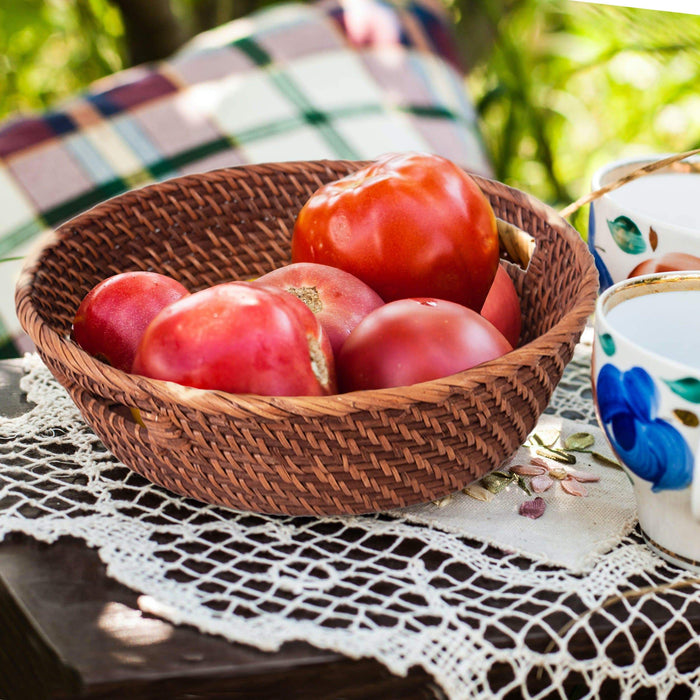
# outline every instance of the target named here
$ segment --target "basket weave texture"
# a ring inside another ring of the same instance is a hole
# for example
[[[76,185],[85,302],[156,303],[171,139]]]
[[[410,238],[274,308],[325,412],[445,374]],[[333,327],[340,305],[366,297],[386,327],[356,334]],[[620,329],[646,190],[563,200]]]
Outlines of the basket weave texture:
[[[476,178],[500,219],[527,233],[525,240],[513,227],[501,226],[502,255],[516,264],[507,265],[521,300],[523,331],[520,347],[503,357],[449,377],[405,387],[319,397],[263,397],[193,389],[121,372],[88,355],[69,339],[71,323],[80,301],[92,286],[108,276],[131,269],[153,270],[173,276],[192,291],[226,281],[253,278],[289,262],[291,233],[296,215],[309,196],[321,185],[364,166],[358,161],[307,161],[244,166],[173,179],[119,196],[94,208],[59,227],[26,264],[16,290],[17,315],[51,372],[70,394],[88,424],[117,458],[147,479],[181,495],[243,511],[300,515],[360,514],[381,511],[439,499],[462,488],[497,467],[521,445],[547,405],[594,306],[598,282],[592,258],[577,232],[551,209],[529,195],[491,180]]]

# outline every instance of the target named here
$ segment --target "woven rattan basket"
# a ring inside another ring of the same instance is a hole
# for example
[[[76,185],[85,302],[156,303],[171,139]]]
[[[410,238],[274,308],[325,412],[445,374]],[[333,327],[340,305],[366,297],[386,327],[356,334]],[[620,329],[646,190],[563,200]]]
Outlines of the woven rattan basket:
[[[131,269],[159,270],[178,279],[192,291],[230,279],[249,279],[289,262],[290,235],[297,212],[315,188],[364,165],[343,160],[254,165],[177,178],[114,198],[62,225],[26,264],[15,293],[19,319],[56,379],[67,389],[89,425],[117,458],[144,477],[178,494],[240,510],[267,513],[320,515],[376,512],[438,499],[462,488],[500,465],[526,438],[546,406],[594,306],[598,280],[592,260],[578,233],[549,208],[524,193],[491,180],[478,179],[500,219],[515,226],[501,225],[503,255],[521,264],[508,266],[521,299],[523,318],[522,346],[502,358],[450,377],[397,389],[358,392],[321,398],[238,395],[192,389],[123,373],[89,356],[69,339],[70,324],[80,301],[91,287],[109,275]],[[142,424],[132,417],[137,408]]]

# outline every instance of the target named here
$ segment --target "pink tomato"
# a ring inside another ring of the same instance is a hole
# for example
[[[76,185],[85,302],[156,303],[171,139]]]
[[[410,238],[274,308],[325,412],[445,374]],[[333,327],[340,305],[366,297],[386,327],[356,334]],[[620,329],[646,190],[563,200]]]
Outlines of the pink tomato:
[[[148,324],[166,306],[189,294],[188,290],[180,283],[169,276],[147,271],[132,271],[115,275],[104,280],[91,289],[81,302],[73,321],[72,336],[76,343],[87,352],[121,370],[130,371],[139,341]]]
[[[402,386],[434,379],[465,370],[509,352],[513,347],[491,323],[469,308],[450,301],[427,298],[410,298],[388,303],[372,312],[354,329],[341,349],[337,359],[338,378],[341,391],[348,391]]]
[[[384,303],[380,296],[366,284],[353,275],[340,269],[325,265],[312,263],[293,263],[272,271],[257,279],[256,283],[283,289],[301,299],[316,315],[328,336],[335,355],[339,352],[340,348],[356,325],[370,312]]]
[[[504,267],[500,265],[481,311],[481,315],[493,324],[506,338],[513,347],[517,346],[520,337],[522,320],[520,302],[512,280]]]
[[[204,289],[167,307],[149,325],[138,348],[133,367],[133,373],[204,389],[215,389],[233,393],[252,393],[262,395],[323,395],[335,392],[334,360],[330,343],[318,320],[305,304],[286,292],[249,282],[229,282]]]

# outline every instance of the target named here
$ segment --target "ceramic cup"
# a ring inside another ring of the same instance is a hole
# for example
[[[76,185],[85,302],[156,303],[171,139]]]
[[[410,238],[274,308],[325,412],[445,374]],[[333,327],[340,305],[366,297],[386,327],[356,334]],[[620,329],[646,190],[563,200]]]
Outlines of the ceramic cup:
[[[594,257],[599,274],[601,292],[614,283],[639,275],[667,271],[700,269],[700,182],[699,159],[694,157],[633,180],[591,202],[589,213],[588,245]],[[616,161],[598,170],[593,176],[592,187],[594,191],[614,182],[640,167],[662,159],[664,155]]]
[[[641,528],[650,546],[665,558],[700,573],[700,271],[646,275],[614,284],[598,297],[595,315],[595,336],[592,365],[592,378],[597,416],[610,444],[632,481]]]

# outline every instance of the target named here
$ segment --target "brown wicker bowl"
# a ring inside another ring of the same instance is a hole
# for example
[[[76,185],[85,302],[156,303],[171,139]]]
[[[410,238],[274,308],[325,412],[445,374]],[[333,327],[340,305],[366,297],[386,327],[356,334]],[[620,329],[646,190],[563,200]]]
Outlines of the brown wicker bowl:
[[[181,495],[239,510],[265,513],[321,515],[377,512],[438,499],[462,488],[497,467],[522,444],[544,410],[594,307],[598,280],[590,254],[577,232],[549,208],[526,194],[491,180],[477,179],[501,220],[513,224],[500,226],[503,255],[520,264],[508,266],[521,299],[523,322],[521,346],[506,356],[453,376],[401,388],[357,392],[326,397],[263,397],[193,389],[121,372],[88,355],[69,339],[70,325],[81,299],[93,285],[112,274],[131,269],[155,270],[175,277],[192,291],[230,279],[250,279],[289,262],[290,237],[296,215],[310,194],[323,184],[365,165],[354,161],[318,161],[254,165],[177,178],[122,195],[98,206],[61,226],[26,264],[16,290],[17,315],[51,372],[70,394],[89,425],[117,458],[147,479]]]

